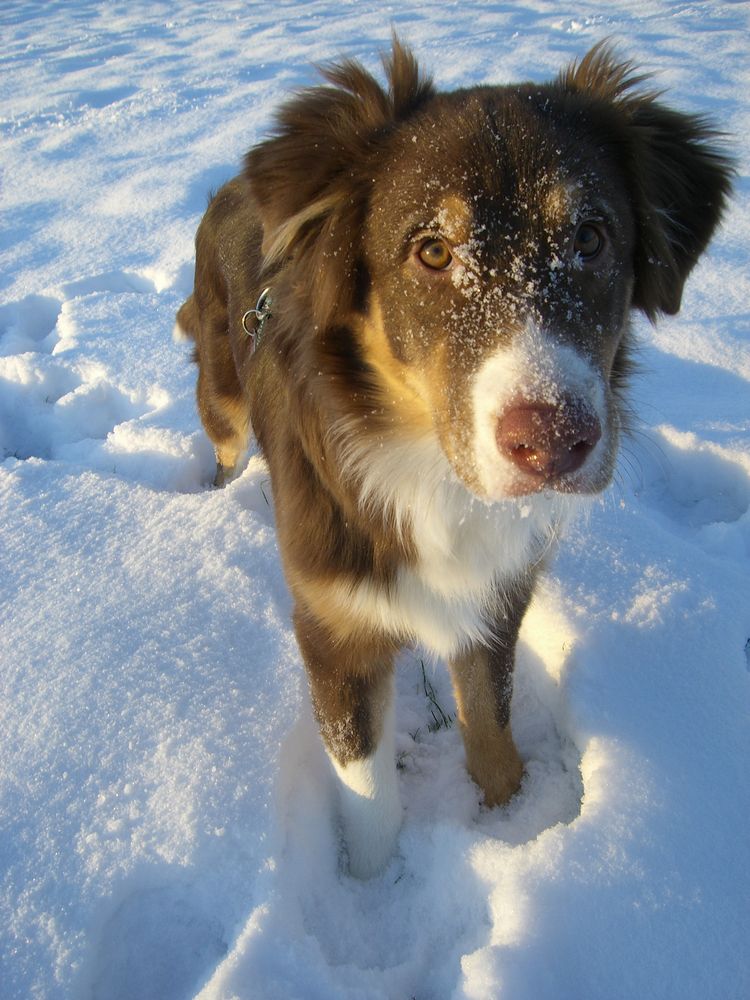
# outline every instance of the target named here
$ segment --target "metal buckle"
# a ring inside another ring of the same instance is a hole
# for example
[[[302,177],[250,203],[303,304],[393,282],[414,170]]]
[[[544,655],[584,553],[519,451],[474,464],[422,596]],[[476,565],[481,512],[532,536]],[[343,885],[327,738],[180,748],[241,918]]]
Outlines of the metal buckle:
[[[241,323],[244,331],[252,342],[252,351],[256,350],[261,338],[266,320],[272,316],[271,307],[270,286],[263,289],[259,296],[255,308],[247,310],[242,316]],[[252,316],[252,326],[248,325]]]

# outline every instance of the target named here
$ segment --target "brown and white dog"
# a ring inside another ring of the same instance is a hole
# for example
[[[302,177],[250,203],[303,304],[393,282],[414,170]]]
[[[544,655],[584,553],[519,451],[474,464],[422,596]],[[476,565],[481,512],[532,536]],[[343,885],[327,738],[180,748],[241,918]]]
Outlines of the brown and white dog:
[[[394,850],[401,814],[395,768],[392,693],[394,655],[406,644],[417,642],[450,663],[469,770],[489,808],[507,801],[519,787],[524,768],[512,738],[509,716],[515,643],[541,564],[571,511],[610,482],[625,411],[623,395],[629,369],[631,309],[651,317],[678,311],[684,281],[718,225],[732,172],[704,120],[668,109],[601,43],[552,82],[438,92],[396,38],[386,60],[387,90],[354,61],[326,68],[328,85],[304,90],[281,107],[274,136],[249,151],[244,172],[215,195],[197,232],[194,291],[178,312],[178,327],[196,340],[199,412],[217,455],[216,486],[234,475],[252,430],[270,467],[281,553],[295,604],[294,622],[324,743],[339,780],[341,811],[351,873],[364,878],[381,870]],[[270,317],[252,312],[264,286],[270,286]]]

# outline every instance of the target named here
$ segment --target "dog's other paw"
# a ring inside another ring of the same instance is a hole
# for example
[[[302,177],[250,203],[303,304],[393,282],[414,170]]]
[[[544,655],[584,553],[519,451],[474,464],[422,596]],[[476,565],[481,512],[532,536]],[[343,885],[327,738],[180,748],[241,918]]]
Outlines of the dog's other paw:
[[[492,808],[506,804],[520,789],[524,773],[523,762],[515,746],[510,730],[510,726],[506,726],[504,730],[499,730],[491,753],[473,754],[467,761],[469,773],[483,794],[483,803],[486,808]]]
[[[524,766],[519,760],[518,765],[514,764],[510,771],[494,775],[492,781],[488,783],[488,787],[481,787],[483,794],[482,800],[485,807],[490,809],[507,804],[516,793],[520,790],[524,773]]]
[[[237,470],[236,466],[227,466],[217,463],[215,476],[212,483],[213,487],[219,489],[224,487],[235,478],[237,474]]]

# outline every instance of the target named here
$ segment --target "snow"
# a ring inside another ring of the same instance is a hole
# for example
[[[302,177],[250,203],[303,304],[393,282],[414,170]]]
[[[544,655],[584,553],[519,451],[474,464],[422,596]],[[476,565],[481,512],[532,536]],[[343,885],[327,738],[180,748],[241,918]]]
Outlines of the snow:
[[[514,1000],[745,1000],[750,994],[750,792],[747,769],[750,671],[750,428],[748,7],[745,3],[653,0],[492,2],[371,4],[288,0],[278,3],[25,0],[0,7],[0,118],[3,211],[0,263],[0,997],[4,1000],[276,1000],[507,998]],[[482,812],[464,768],[447,675],[407,653],[399,667],[396,735],[405,818],[397,853],[383,875],[362,884],[340,873],[332,775],[313,724],[275,542],[269,478],[258,456],[225,491],[211,491],[212,455],[196,415],[188,350],[169,338],[177,308],[190,287],[193,236],[209,191],[236,172],[245,150],[263,135],[283,94],[314,79],[311,63],[350,53],[374,67],[394,25],[446,87],[549,76],[606,34],[657,77],[678,107],[714,116],[740,158],[736,194],[723,228],[687,286],[682,313],[653,329],[639,322],[641,374],[633,392],[641,426],[625,446],[615,486],[568,535],[524,626],[512,712],[527,774],[521,794],[504,810]]]

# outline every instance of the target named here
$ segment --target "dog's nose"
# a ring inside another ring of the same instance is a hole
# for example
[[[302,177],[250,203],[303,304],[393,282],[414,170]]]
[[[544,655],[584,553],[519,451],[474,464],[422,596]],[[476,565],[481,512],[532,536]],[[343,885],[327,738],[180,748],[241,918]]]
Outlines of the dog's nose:
[[[585,402],[567,398],[557,405],[541,402],[523,402],[510,407],[497,421],[496,438],[500,453],[526,475],[545,481],[557,479],[580,468],[601,437],[601,427],[597,416]]]

